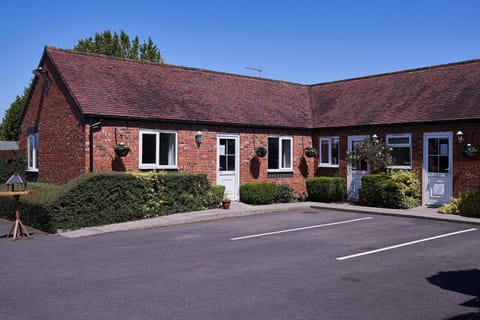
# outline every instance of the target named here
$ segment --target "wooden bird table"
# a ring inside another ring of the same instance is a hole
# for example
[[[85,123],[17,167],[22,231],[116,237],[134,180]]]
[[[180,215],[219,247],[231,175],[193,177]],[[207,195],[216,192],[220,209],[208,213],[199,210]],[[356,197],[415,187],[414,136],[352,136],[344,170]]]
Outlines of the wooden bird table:
[[[12,235],[12,240],[16,240],[21,237],[25,237],[29,238],[30,236],[27,230],[23,224],[20,219],[19,202],[20,196],[24,195],[28,195],[36,191],[34,190],[28,190],[24,191],[10,191],[0,192],[0,196],[13,196],[15,200],[15,221],[12,227],[7,235],[7,238]]]

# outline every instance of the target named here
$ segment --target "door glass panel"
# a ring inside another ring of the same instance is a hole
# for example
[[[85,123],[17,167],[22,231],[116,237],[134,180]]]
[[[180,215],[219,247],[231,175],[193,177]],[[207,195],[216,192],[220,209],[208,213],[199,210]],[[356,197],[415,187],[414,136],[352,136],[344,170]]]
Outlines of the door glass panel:
[[[428,159],[428,172],[433,173],[444,173],[449,172],[450,168],[449,157],[449,138],[429,138],[428,141],[429,152]]]
[[[219,146],[219,166],[220,164],[219,170],[222,171],[235,171],[235,139],[220,139]]]
[[[368,165],[367,161],[363,160],[357,160],[352,163],[352,170],[363,171],[367,171],[368,169]],[[361,141],[352,141],[352,145],[351,150],[353,150],[359,145],[363,142]]]

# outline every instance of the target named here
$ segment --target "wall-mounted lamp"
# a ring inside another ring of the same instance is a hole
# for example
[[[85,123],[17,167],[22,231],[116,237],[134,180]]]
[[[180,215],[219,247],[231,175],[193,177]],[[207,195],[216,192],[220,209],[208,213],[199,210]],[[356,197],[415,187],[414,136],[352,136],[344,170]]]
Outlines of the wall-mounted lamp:
[[[377,142],[379,141],[378,136],[377,134],[373,134],[372,137],[372,141],[376,143]]]
[[[198,148],[201,145],[202,141],[202,132],[200,131],[198,131],[195,136],[194,138],[197,145]]]
[[[460,130],[459,129],[456,133],[456,136],[459,143],[462,143],[464,140],[464,135],[462,131]]]
[[[40,67],[39,68],[32,70],[32,72],[35,76],[39,78],[44,77],[43,86],[43,94],[48,97],[48,93],[52,83],[51,84],[50,78],[48,74],[48,71],[43,69],[44,68]]]
[[[39,77],[43,75],[47,75],[48,71],[45,70],[41,67],[38,68],[33,70],[32,72],[35,76]]]

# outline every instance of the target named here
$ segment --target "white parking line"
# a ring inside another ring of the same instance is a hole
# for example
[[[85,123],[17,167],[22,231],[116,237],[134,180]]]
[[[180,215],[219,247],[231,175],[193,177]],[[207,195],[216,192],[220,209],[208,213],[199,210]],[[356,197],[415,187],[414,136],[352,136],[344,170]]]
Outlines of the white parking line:
[[[394,249],[419,243],[437,239],[447,237],[477,230],[476,228],[470,228],[472,229],[468,229],[441,235],[431,237],[418,240],[391,246],[378,249],[359,253],[341,257],[336,258],[338,261],[345,260],[362,256],[376,253]]]
[[[267,236],[284,233],[292,232],[311,229],[329,226],[331,226],[349,223],[372,219],[372,217],[364,217],[366,218],[362,218],[349,220],[337,222],[318,225],[309,226],[296,228],[265,233],[251,235],[233,238],[229,239],[233,241],[240,240],[241,240],[259,237]]]

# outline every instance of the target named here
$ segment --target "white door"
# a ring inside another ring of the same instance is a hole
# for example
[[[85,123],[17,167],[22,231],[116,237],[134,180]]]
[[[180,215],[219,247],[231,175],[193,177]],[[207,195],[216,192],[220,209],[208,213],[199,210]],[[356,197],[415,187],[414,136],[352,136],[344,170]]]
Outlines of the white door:
[[[453,134],[450,132],[442,132],[438,133],[424,133],[424,156],[423,175],[424,197],[424,204],[428,206],[439,206],[450,201],[452,196],[453,182],[452,175],[453,169],[452,142]]]
[[[232,200],[239,200],[239,135],[222,134],[217,135],[217,185],[221,185],[225,186],[225,194]]]
[[[369,174],[368,162],[364,161],[357,161],[348,165],[347,184],[347,196],[348,200],[355,201],[359,199],[359,191],[361,187],[361,179],[364,175]],[[354,150],[356,146],[364,141],[368,136],[348,136],[348,151]]]

